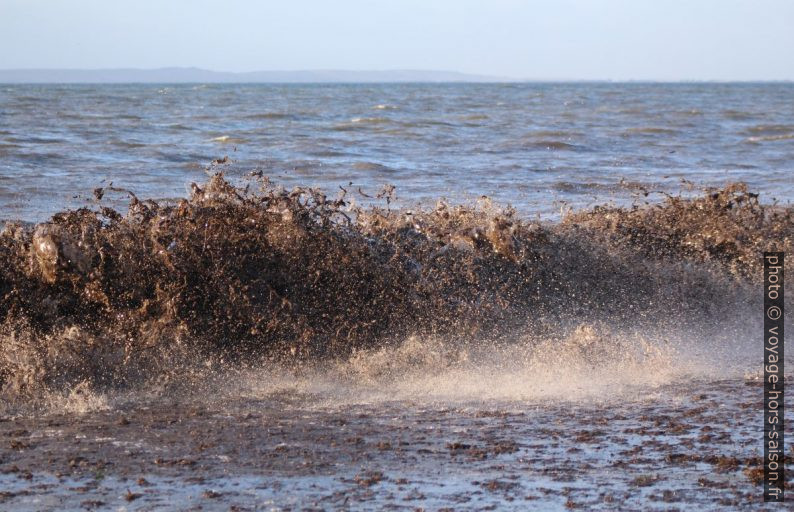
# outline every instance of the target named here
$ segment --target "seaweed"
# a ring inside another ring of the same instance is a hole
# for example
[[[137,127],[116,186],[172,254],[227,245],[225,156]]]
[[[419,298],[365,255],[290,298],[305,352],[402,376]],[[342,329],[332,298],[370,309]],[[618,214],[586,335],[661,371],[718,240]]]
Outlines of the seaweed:
[[[559,225],[543,225],[522,219],[511,208],[498,208],[486,201],[469,206],[438,203],[433,209],[392,209],[393,186],[368,199],[382,202],[358,207],[345,189],[334,199],[313,188],[282,189],[259,175],[243,186],[233,186],[219,172],[204,185],[193,184],[191,198],[163,204],[109,186],[94,192],[98,201],[112,191],[131,195],[126,215],[104,206],[62,212],[35,226],[9,223],[0,236],[0,385],[8,396],[24,396],[42,388],[70,386],[123,386],[185,368],[209,356],[216,360],[261,364],[268,361],[296,363],[345,357],[410,336],[453,336],[460,344],[509,340],[517,331],[544,333],[587,319],[633,322],[718,308],[756,277],[762,249],[790,250],[794,231],[791,208],[762,205],[741,183],[692,199],[677,197],[647,208],[598,208],[570,215]]]

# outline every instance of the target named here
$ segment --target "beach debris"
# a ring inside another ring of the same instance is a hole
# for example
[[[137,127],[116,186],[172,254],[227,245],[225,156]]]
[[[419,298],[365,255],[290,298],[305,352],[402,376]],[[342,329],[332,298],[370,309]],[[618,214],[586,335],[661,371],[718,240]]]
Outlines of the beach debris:
[[[126,215],[104,205],[62,212],[35,226],[7,223],[0,235],[0,393],[19,396],[55,387],[117,387],[158,378],[178,378],[184,366],[213,360],[211,367],[269,359],[296,367],[310,360],[391,358],[374,373],[362,369],[360,378],[376,379],[417,363],[466,365],[467,344],[509,342],[519,331],[542,339],[552,326],[566,326],[559,348],[576,355],[585,368],[608,364],[627,347],[615,345],[608,328],[592,328],[605,318],[635,322],[680,314],[683,306],[711,312],[734,305],[743,286],[756,280],[762,250],[794,250],[794,208],[764,204],[741,183],[691,198],[669,197],[657,204],[634,208],[598,207],[568,214],[560,224],[540,224],[519,218],[512,208],[500,208],[483,198],[473,205],[451,205],[441,200],[432,208],[394,209],[394,187],[385,187],[364,206],[353,204],[345,188],[336,198],[303,186],[288,191],[255,172],[245,186],[236,186],[218,172],[205,183],[192,185],[191,198],[160,204],[109,184],[104,190],[125,192],[131,199]],[[376,352],[395,343],[405,343],[399,359]],[[457,341],[429,351],[435,341],[451,337]],[[683,288],[675,282],[698,283]]]

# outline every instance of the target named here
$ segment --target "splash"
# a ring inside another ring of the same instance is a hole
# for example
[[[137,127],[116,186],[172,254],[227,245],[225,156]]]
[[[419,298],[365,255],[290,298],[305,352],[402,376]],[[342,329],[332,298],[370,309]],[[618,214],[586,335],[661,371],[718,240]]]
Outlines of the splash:
[[[7,225],[0,236],[0,384],[6,401],[24,401],[51,391],[70,393],[75,389],[118,390],[167,381],[185,382],[206,377],[208,368],[268,368],[328,375],[327,387],[347,381],[372,389],[388,387],[396,396],[433,395],[527,397],[550,392],[548,383],[565,378],[583,389],[595,381],[610,389],[636,382],[639,375],[661,382],[680,372],[687,342],[669,347],[670,333],[687,333],[681,339],[728,339],[751,322],[761,250],[791,250],[794,228],[791,208],[764,205],[742,185],[732,185],[691,200],[673,196],[652,207],[600,208],[568,215],[561,224],[543,225],[520,218],[513,209],[496,207],[486,199],[468,207],[439,202],[434,209],[391,209],[394,189],[387,187],[364,208],[345,189],[334,199],[313,188],[282,189],[264,178],[236,188],[217,173],[207,184],[193,186],[191,197],[169,205],[132,197],[127,214],[103,206],[64,212],[37,226]],[[118,189],[97,189],[99,199]]]

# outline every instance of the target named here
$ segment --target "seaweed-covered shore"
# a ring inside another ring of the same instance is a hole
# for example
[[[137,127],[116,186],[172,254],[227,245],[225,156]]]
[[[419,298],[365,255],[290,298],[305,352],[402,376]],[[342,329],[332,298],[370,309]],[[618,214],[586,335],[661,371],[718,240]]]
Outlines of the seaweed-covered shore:
[[[274,361],[290,364],[349,357],[358,350],[375,348],[413,336],[453,336],[460,344],[508,341],[517,333],[540,340],[550,332],[569,332],[589,320],[624,326],[659,325],[724,314],[743,302],[759,277],[762,250],[791,250],[794,242],[793,208],[765,205],[741,183],[691,199],[672,197],[658,204],[631,208],[598,208],[568,215],[560,224],[541,224],[520,218],[513,210],[490,205],[454,206],[441,202],[427,210],[391,209],[389,188],[380,193],[381,205],[360,207],[346,190],[333,199],[313,189],[284,190],[263,179],[235,188],[218,173],[205,184],[194,185],[191,198],[165,205],[131,196],[129,211],[123,214],[102,205],[62,213],[37,226],[6,225],[0,236],[0,381],[3,396],[17,398],[69,386],[118,387],[154,378],[207,359],[256,363]],[[96,189],[97,200],[116,189]]]
[[[697,508],[701,510],[765,510],[762,499],[760,439],[757,434],[760,389],[738,380],[680,383],[609,399],[606,403],[555,401],[539,404],[493,402],[464,404],[365,403],[354,407],[317,404],[305,397],[266,399],[231,397],[216,401],[169,401],[148,407],[124,406],[78,414],[58,414],[0,422],[0,488],[0,507],[16,510],[180,510],[191,508],[206,510],[451,510],[663,510]]]

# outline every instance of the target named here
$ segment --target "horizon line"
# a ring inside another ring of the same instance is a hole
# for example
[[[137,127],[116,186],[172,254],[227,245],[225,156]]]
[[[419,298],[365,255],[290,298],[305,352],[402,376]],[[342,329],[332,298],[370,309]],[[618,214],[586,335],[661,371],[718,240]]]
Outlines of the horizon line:
[[[667,78],[578,78],[560,77],[546,78],[512,77],[452,70],[408,68],[368,69],[321,68],[288,70],[282,69],[265,69],[249,71],[221,71],[193,66],[167,66],[163,67],[61,68],[34,67],[26,68],[0,68],[0,84],[104,84],[108,83],[123,84],[149,83],[156,84],[249,83],[351,83],[549,83],[793,83],[794,78],[777,79]],[[189,72],[217,75],[216,77],[204,77],[209,80],[196,79],[152,80],[142,79],[120,80],[109,77],[103,80],[90,80],[82,81],[77,77],[64,81],[42,77],[33,81],[9,79],[1,74],[50,73],[124,73]],[[389,80],[366,79],[362,81],[346,80],[342,76],[328,80],[317,80],[286,76],[305,74],[322,74],[324,73],[341,75],[348,74],[426,74],[437,78],[413,79],[409,77]],[[271,80],[244,80],[236,82],[232,79],[236,76],[244,77],[258,74],[283,75],[281,79]],[[445,79],[440,77],[444,75],[450,75]],[[216,83],[212,78],[219,79]]]

